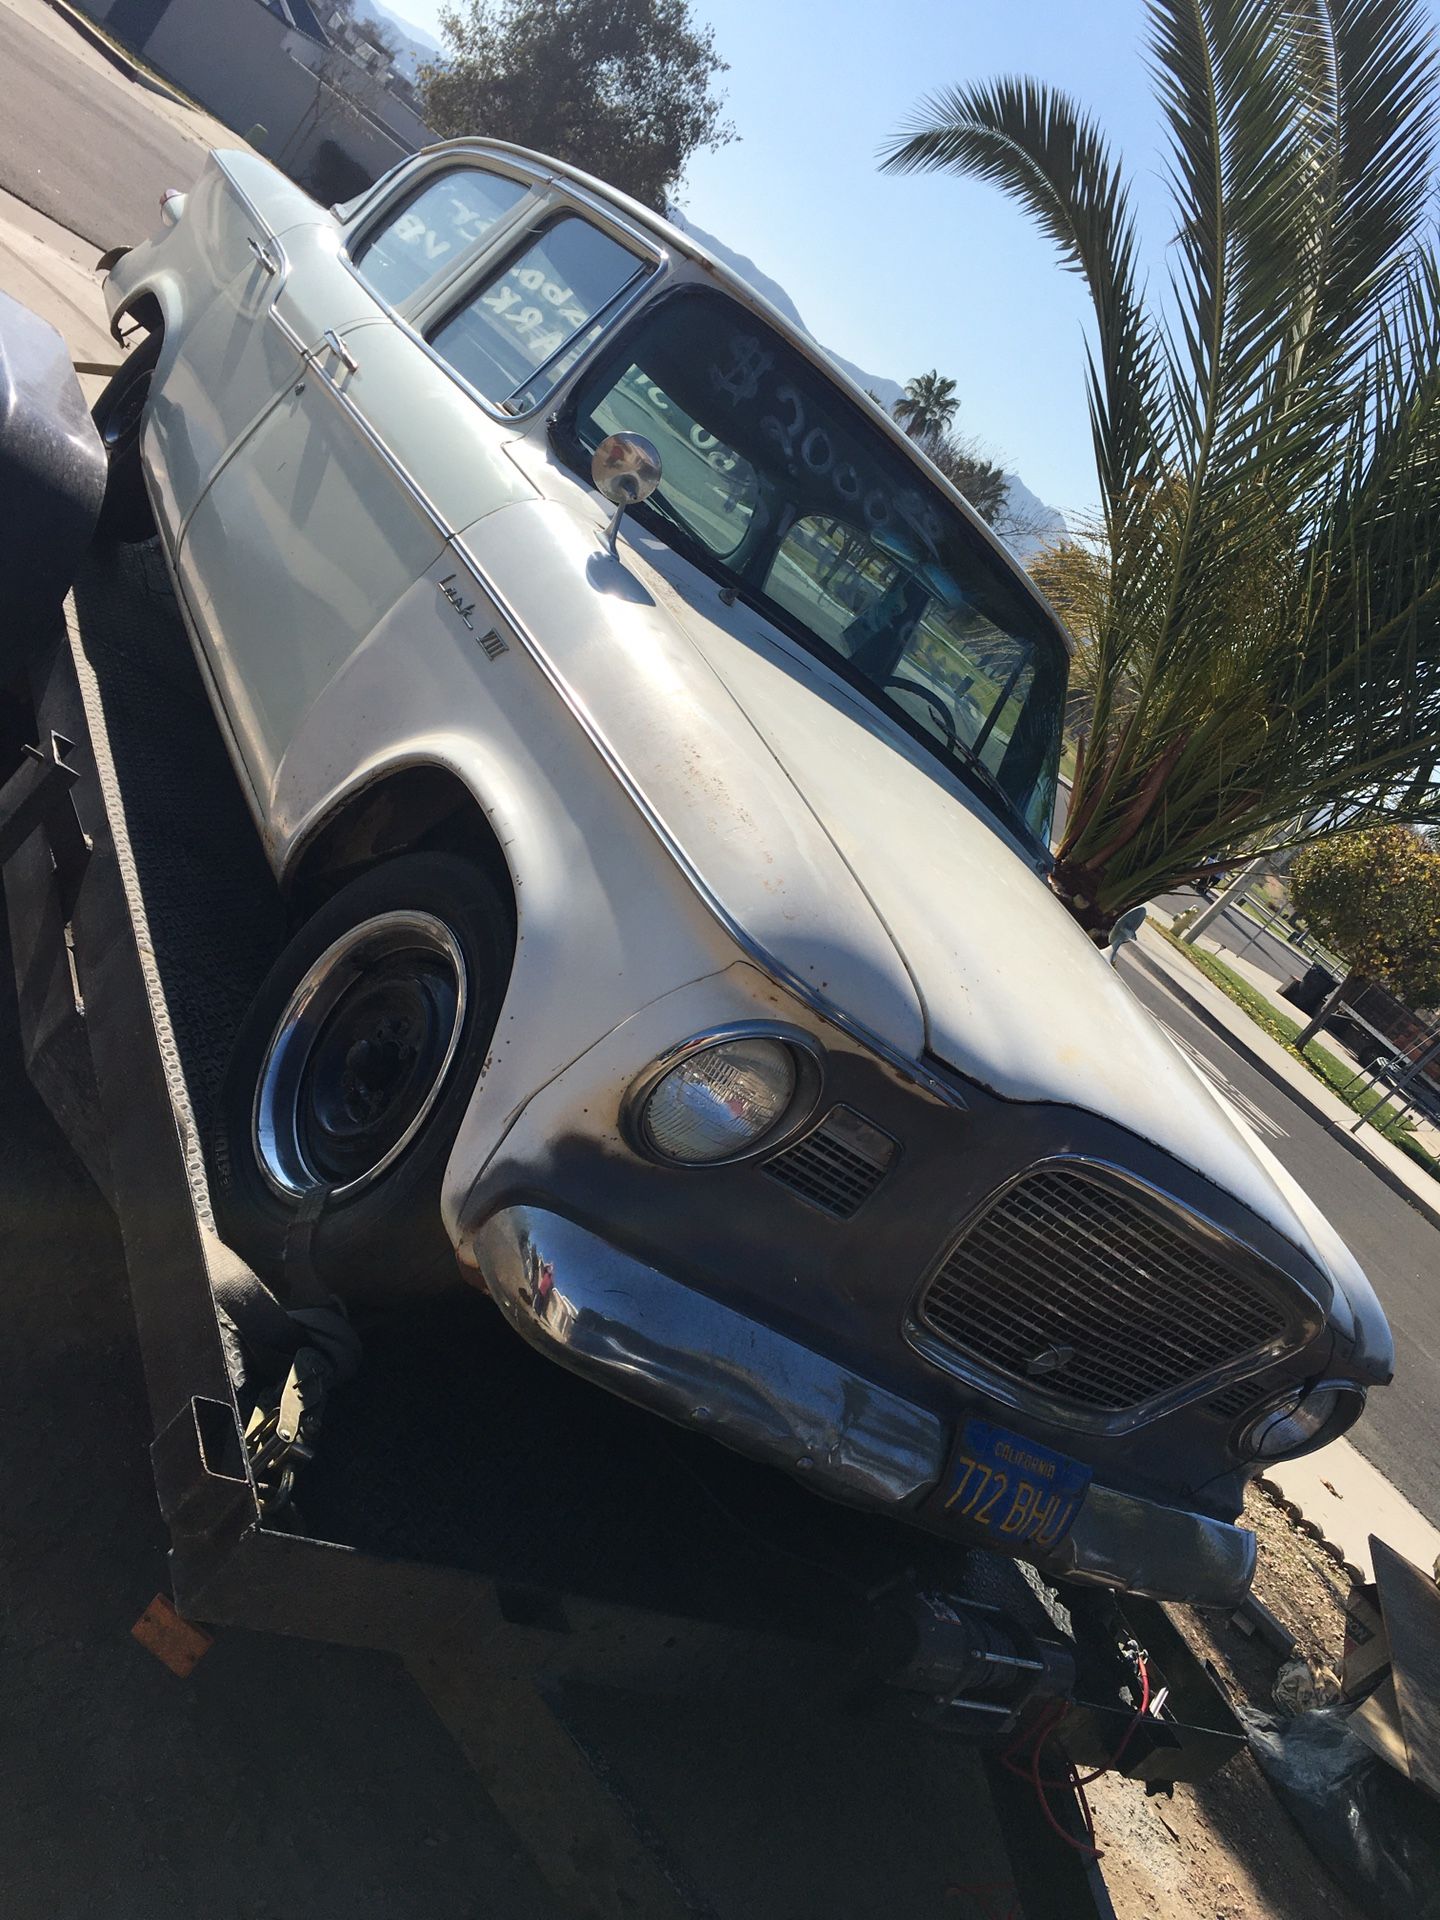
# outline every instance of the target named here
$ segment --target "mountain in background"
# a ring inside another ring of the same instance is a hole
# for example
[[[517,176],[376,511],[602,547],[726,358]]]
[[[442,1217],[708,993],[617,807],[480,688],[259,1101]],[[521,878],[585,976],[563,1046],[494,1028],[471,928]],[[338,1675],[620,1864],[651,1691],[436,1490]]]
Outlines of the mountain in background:
[[[408,22],[376,0],[354,0],[354,11],[359,19],[382,27],[398,48],[396,66],[402,75],[413,82],[419,67],[433,60],[442,50],[440,43],[424,31]]]
[[[1040,500],[1016,475],[1007,473],[1007,499],[997,529],[1020,559],[1026,559],[1067,531],[1063,514]],[[786,290],[753,262],[695,224],[682,213],[672,208],[667,217],[762,295],[796,327],[815,338]],[[888,411],[903,392],[901,383],[866,371],[829,348],[823,349],[860,388],[870,391]]]

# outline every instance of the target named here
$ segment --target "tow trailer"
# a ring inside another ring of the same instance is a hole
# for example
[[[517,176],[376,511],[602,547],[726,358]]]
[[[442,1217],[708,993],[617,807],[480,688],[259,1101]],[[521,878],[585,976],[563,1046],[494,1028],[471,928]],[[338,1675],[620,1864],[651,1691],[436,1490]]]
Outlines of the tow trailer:
[[[0,653],[0,849],[28,1073],[120,1220],[154,1435],[151,1457],[180,1616],[401,1653],[568,1911],[619,1916],[793,1912],[1011,1913],[1039,1920],[1111,1914],[1078,1783],[1081,1769],[1114,1767],[1154,1790],[1214,1771],[1243,1741],[1229,1707],[1159,1605],[1089,1590],[1063,1597],[1019,1565],[819,1502],[779,1475],[597,1392],[531,1354],[476,1294],[350,1326],[309,1279],[303,1221],[281,1298],[215,1236],[200,1142],[232,1032],[284,934],[284,914],[225,753],[155,548],[84,552],[105,469],[57,335],[9,302],[0,311],[0,398],[30,431],[7,435],[0,456],[0,503],[25,535],[0,568],[11,612]],[[722,1864],[714,1833],[726,1810],[754,1826],[769,1896]],[[762,1811],[737,1809],[737,1779],[761,1798]],[[22,497],[42,507],[26,527],[11,509]]]

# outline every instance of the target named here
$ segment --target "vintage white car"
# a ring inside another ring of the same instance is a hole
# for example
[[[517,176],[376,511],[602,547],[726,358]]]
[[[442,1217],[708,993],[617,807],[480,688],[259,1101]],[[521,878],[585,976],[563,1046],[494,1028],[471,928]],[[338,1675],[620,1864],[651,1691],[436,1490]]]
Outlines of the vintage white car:
[[[274,1273],[302,1216],[326,1282],[361,1304],[468,1277],[531,1344],[602,1386],[800,1477],[817,1492],[1035,1561],[1051,1574],[1209,1602],[1238,1597],[1253,1573],[1254,1537],[1233,1523],[1256,1463],[1309,1450],[1349,1427],[1393,1364],[1389,1330],[1363,1275],[1313,1205],[1176,1049],[1045,884],[1067,670],[1067,637],[1020,567],[900,431],[767,304],[671,225],[561,164],[478,139],[421,152],[350,204],[326,211],[251,152],[216,152],[188,195],[167,195],[158,236],[115,259],[105,286],[116,332],[137,342],[96,412],[112,462],[104,523],[122,539],[157,530],[229,750],[297,926],[239,1034],[210,1151],[218,1224],[258,1271]]]

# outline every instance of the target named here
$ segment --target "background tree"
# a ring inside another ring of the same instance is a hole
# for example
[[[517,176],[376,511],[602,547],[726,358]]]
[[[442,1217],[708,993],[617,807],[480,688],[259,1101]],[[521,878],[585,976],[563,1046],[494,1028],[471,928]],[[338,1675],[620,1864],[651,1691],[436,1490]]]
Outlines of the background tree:
[[[1094,313],[1088,380],[1108,582],[1096,605],[1092,733],[1059,850],[1054,884],[1080,920],[1098,935],[1128,906],[1167,888],[1328,830],[1339,820],[1440,818],[1440,505],[1440,281],[1429,223],[1437,118],[1436,54],[1422,0],[1149,0],[1149,53],[1169,139],[1175,266],[1163,297],[1147,301],[1126,181],[1099,128],[1064,95],[1025,79],[954,89],[924,102],[912,130],[889,149],[888,168],[946,170],[998,183],[1036,222],[1088,288]]]
[[[1400,824],[1334,836],[1304,848],[1295,858],[1290,873],[1293,907],[1318,938],[1345,958],[1350,971],[1300,1036],[1297,1045],[1308,1043],[1355,977],[1376,978],[1402,999],[1423,1007],[1440,1004],[1440,855],[1423,835]]]
[[[911,437],[924,441],[945,436],[959,409],[959,398],[955,380],[941,377],[936,369],[906,381],[903,393],[892,407],[893,416]]]
[[[892,417],[916,440],[949,481],[958,488],[986,522],[993,524],[1006,506],[1007,482],[1003,469],[986,458],[975,441],[952,431],[960,403],[956,381],[933,370],[908,381],[901,396],[892,404]]]
[[[713,30],[696,24],[686,0],[470,0],[442,10],[439,20],[448,56],[421,69],[417,81],[426,120],[442,136],[481,134],[535,149],[591,172],[662,213],[695,150],[717,148],[735,137],[711,85],[727,66],[715,51]]]
[[[987,523],[994,524],[1004,508],[1007,497],[1007,477],[999,466],[985,458],[973,442],[950,434],[940,433],[922,439],[924,450],[945,476],[965,497]]]

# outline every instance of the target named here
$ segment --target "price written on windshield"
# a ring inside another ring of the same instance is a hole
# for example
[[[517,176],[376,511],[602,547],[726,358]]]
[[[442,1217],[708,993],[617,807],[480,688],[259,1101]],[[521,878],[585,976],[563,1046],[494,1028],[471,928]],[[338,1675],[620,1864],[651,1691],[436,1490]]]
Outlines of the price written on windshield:
[[[829,487],[847,518],[857,511],[870,533],[879,535],[898,518],[921,542],[926,553],[937,557],[946,523],[937,506],[915,488],[895,493],[884,487],[868,487],[853,460],[837,456],[831,425],[808,410],[802,391],[791,381],[772,381],[776,357],[752,334],[737,332],[730,337],[730,365],[711,365],[711,385],[738,406],[773,398],[774,410],[761,413],[760,430],[778,446],[790,474],[804,474]]]

